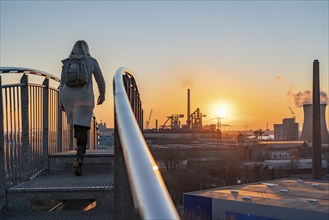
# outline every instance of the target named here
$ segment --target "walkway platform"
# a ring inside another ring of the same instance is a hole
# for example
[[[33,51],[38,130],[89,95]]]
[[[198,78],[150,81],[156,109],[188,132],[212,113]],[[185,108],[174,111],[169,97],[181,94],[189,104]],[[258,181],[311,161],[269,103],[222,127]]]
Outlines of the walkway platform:
[[[75,156],[74,151],[52,155],[49,156],[49,169],[41,175],[29,181],[11,188],[7,190],[8,212],[4,215],[0,215],[0,219],[81,219],[112,219],[114,203],[114,186],[113,161],[113,153],[108,150],[96,150],[94,151],[87,151],[84,160],[82,168],[82,176],[74,176],[72,164]]]
[[[102,220],[113,219],[113,214],[111,210],[108,211],[104,210],[91,210],[89,211],[72,211],[50,212],[51,213],[43,212],[38,212],[36,211],[32,213],[28,213],[24,214],[20,213],[10,212],[3,216],[0,216],[0,220],[63,220],[97,220]]]
[[[56,174],[44,175],[36,178],[30,181],[25,183],[9,189],[8,192],[12,193],[15,192],[21,192],[42,191],[46,191],[48,192],[61,190],[62,191],[71,191],[94,190],[108,190],[113,189],[114,185],[114,178],[113,174],[109,173],[103,174],[95,173],[97,174],[88,173],[81,176],[76,176],[72,173],[65,173],[63,174]]]

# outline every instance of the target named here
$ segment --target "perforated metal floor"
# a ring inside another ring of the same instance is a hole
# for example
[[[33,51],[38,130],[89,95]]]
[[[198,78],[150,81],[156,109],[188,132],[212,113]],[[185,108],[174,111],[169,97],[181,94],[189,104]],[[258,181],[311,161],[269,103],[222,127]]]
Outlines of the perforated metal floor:
[[[90,150],[86,150],[86,156],[90,156],[105,155],[113,155],[114,153],[114,149],[112,148],[108,148],[110,149],[104,149]],[[74,155],[76,154],[76,150],[69,150],[71,151],[62,152],[53,154],[50,156],[58,156],[65,155],[69,156]]]
[[[0,219],[3,220],[58,220],[62,220],[66,219],[71,220],[109,220],[113,219],[113,214],[110,210],[108,211],[91,210],[89,211],[73,211],[51,212],[50,213],[44,212],[40,212],[26,213],[26,214],[11,212],[4,215],[0,215]]]
[[[76,176],[72,173],[65,173],[63,174],[56,174],[40,176],[30,181],[25,183],[9,189],[8,191],[14,192],[25,191],[56,191],[60,190],[64,191],[66,190],[70,191],[75,190],[86,190],[91,189],[96,190],[94,189],[102,190],[100,189],[108,190],[114,188],[114,177],[112,173],[104,174],[99,174],[87,173],[80,176]]]

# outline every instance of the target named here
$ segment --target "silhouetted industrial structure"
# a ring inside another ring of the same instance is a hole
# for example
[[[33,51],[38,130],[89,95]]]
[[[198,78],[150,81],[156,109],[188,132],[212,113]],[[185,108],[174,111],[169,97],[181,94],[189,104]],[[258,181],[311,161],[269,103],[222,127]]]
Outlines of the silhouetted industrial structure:
[[[167,116],[167,120],[163,123],[164,124],[160,126],[160,129],[165,129],[169,127],[170,129],[175,130],[180,129],[180,123],[179,118],[183,118],[185,116],[182,114],[172,114],[174,115]],[[171,125],[167,126],[167,123],[170,119],[170,124]]]
[[[287,118],[283,119],[283,123],[281,124],[274,124],[274,140],[295,141],[299,140],[298,139],[299,134],[298,131],[298,123],[295,122],[295,117],[292,118]]]
[[[180,120],[180,118],[184,118],[184,114],[173,114],[169,116],[167,116],[167,120],[158,128],[161,130],[167,129],[168,130],[170,129],[176,132],[180,130],[183,132],[188,132],[193,130],[193,132],[197,131],[201,131],[203,129],[202,118],[207,116],[202,114],[199,108],[198,108],[193,112],[191,114],[190,101],[190,89],[188,89],[187,92],[187,107],[186,124],[181,125]],[[157,120],[156,121],[156,126],[155,131],[158,131]],[[166,124],[170,121],[170,125]]]
[[[190,128],[191,121],[189,115],[190,117],[190,89],[188,89],[187,92],[187,123],[186,121],[187,125],[187,129],[191,129]]]
[[[313,120],[312,111],[313,107],[312,104],[305,104],[304,106],[303,104],[304,115],[304,119],[303,126],[300,138],[300,140],[306,141],[309,143],[313,142],[312,141],[312,128]],[[325,115],[326,109],[326,104],[320,104],[320,112],[321,136],[321,140],[322,144],[328,144],[328,132],[327,128]]]
[[[189,129],[198,130],[204,129],[203,128],[202,123],[202,118],[207,116],[201,113],[199,108],[197,108],[193,113],[189,115],[188,119],[191,123],[192,126],[189,126]]]
[[[313,170],[312,168],[313,179],[317,180],[321,180],[322,178],[322,171],[321,150],[321,130],[320,109],[320,87],[319,66],[319,61],[314,59],[313,66],[313,115],[312,113],[313,119],[312,125],[313,131],[312,143],[313,149]]]

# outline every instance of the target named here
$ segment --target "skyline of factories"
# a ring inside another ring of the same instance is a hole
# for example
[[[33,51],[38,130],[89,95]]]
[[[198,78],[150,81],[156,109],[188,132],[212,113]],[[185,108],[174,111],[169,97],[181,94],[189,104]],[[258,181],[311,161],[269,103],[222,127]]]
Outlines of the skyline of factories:
[[[196,83],[192,80],[181,80],[175,83],[179,84],[178,88],[174,88],[177,93],[172,98],[171,91],[168,91],[167,98],[157,102],[152,101],[156,96],[157,91],[150,91],[146,89],[148,82],[139,82],[139,86],[142,99],[142,104],[144,119],[144,128],[156,128],[156,121],[158,121],[158,128],[165,123],[171,115],[184,115],[178,119],[181,126],[187,123],[187,115],[186,106],[188,101],[186,99],[186,92],[189,88],[191,94],[190,105],[190,113],[198,109],[203,114],[202,121],[204,126],[212,126],[217,124],[216,118],[219,112],[226,114],[221,116],[221,121],[224,125],[224,131],[243,131],[250,130],[254,131],[259,129],[266,130],[273,130],[275,124],[281,123],[282,119],[294,117],[299,126],[299,132],[302,131],[304,117],[303,104],[312,104],[312,92],[308,89],[298,91],[296,86],[290,86],[286,85],[286,91],[280,93],[282,98],[279,102],[272,99],[270,94],[274,91],[268,91],[268,93],[260,92],[259,96],[253,96],[248,99],[243,98],[247,95],[241,92],[237,94],[235,99],[223,98],[216,100],[217,95],[207,90],[202,89],[202,95],[200,95],[200,89],[203,85]],[[113,127],[113,120],[112,115],[113,108],[108,106],[113,104],[113,99],[108,87],[105,106],[95,106],[95,114],[98,123],[105,123],[109,128]],[[329,99],[324,86],[320,91],[320,104],[328,104]],[[15,80],[4,75],[2,80],[12,82],[19,79],[18,73]],[[232,91],[227,92],[218,92],[218,96],[231,95]],[[325,111],[325,121],[328,126],[328,109],[326,106]],[[251,106],[255,111],[249,113],[243,110],[247,109],[250,111]],[[270,97],[265,101],[261,98],[265,96]],[[279,81],[284,81],[283,77],[277,77]],[[170,84],[168,90],[172,90]],[[258,118],[253,115],[260,115]],[[138,73],[134,75],[138,78]],[[237,100],[242,100],[240,104]],[[97,91],[95,91],[95,96],[97,95]],[[209,86],[209,90],[213,89]],[[220,87],[217,91],[221,91]]]
[[[184,127],[188,122],[186,115],[190,115],[194,110],[196,111],[198,110],[202,112],[203,124],[207,126],[216,124],[216,121],[213,120],[220,116],[224,120],[228,120],[224,124],[227,130],[236,131],[240,129],[235,129],[233,125],[229,125],[230,121],[228,109],[224,108],[227,107],[219,105],[215,110],[216,111],[215,115],[211,115],[212,119],[210,120],[206,118],[209,118],[207,113],[203,114],[202,108],[198,107],[194,109],[183,110],[183,108],[181,112],[176,112],[172,114],[168,114],[168,116],[160,119],[152,117],[156,109],[151,109],[149,113],[144,111],[144,129],[155,129],[159,128],[165,124],[167,124],[168,118],[174,115],[178,115],[179,126]],[[294,117],[299,124],[299,132],[303,131],[302,130],[304,117],[304,112],[299,116],[299,120],[297,120],[296,113],[298,110],[302,110],[304,105],[312,105],[312,91],[307,89],[307,90],[296,92],[293,91],[293,87],[291,87],[286,94],[290,104],[291,105],[287,104],[287,108],[291,113],[287,115],[282,115],[282,119],[286,118],[290,118]],[[328,111],[327,106],[329,99],[327,93],[321,89],[320,94],[320,103],[325,110],[324,117],[325,115],[325,121],[328,125]],[[265,130],[266,129],[273,130],[275,123],[271,125],[266,121],[264,127],[259,129]],[[188,88],[187,91],[188,95],[192,93],[192,99],[185,101],[188,105],[193,103],[193,89]],[[243,130],[258,130],[256,129],[248,129],[248,122],[246,122]]]
[[[181,129],[191,128],[192,118],[199,117],[195,120],[201,120],[201,124],[202,127],[207,129],[212,126],[217,126],[216,121],[212,121],[210,124],[204,123],[202,121],[208,121],[203,119],[208,117],[207,114],[203,114],[202,109],[198,108],[194,109],[191,109],[191,92],[192,90],[188,88],[187,91],[187,112],[182,110],[180,114],[169,114],[165,119],[161,120],[152,117],[154,110],[152,108],[150,112],[144,112],[144,129],[171,129],[170,120],[174,119],[174,129]],[[300,136],[303,130],[303,125],[309,116],[311,118],[311,111],[309,110],[312,105],[312,93],[310,90],[306,90],[295,93],[290,88],[287,94],[288,98],[292,99],[294,105],[286,106],[290,111],[291,115],[287,117],[282,117],[282,119],[287,119],[294,118],[296,121],[296,116],[295,112],[297,108],[299,109],[303,109],[303,114],[299,121],[300,121],[298,129],[299,135]],[[322,123],[325,122],[324,128],[328,128],[326,120],[328,120],[327,111],[328,111],[327,106],[329,98],[326,92],[321,90],[320,93],[320,98]],[[211,119],[213,120],[219,117],[223,120],[227,119],[227,114],[229,114],[225,108],[217,108],[216,111],[216,117]],[[222,123],[224,130],[239,131],[233,128],[235,127],[226,123]],[[266,126],[266,130],[274,130],[274,124],[270,125],[267,122]],[[247,124],[246,125],[245,130],[252,131],[252,129],[248,129]],[[154,125],[152,128],[152,118],[154,121]],[[189,118],[185,117],[190,114]],[[308,121],[307,124],[311,124]],[[200,128],[200,125],[196,127]],[[226,127],[230,128],[232,129],[227,129]],[[261,129],[265,131],[265,129],[259,128]],[[198,116],[195,114],[199,114]],[[103,123],[102,121],[99,123]],[[106,125],[106,123],[102,125]]]
[[[286,104],[282,101],[278,104],[270,101],[266,102],[259,101],[258,106],[260,115],[265,112],[263,107],[265,106],[275,112],[271,116],[267,118],[263,116],[258,118],[238,115],[242,112],[238,112],[236,106],[232,107],[233,100],[221,100],[209,108],[209,103],[203,102],[203,97],[198,96],[199,83],[195,84],[192,79],[187,78],[187,79],[180,78],[180,92],[176,94],[176,99],[180,97],[179,105],[175,105],[175,109],[180,109],[172,111],[171,100],[170,96],[161,103],[169,108],[144,108],[144,106],[149,107],[152,103],[143,102],[144,114],[144,124],[147,124],[146,129],[156,129],[166,124],[167,121],[173,116],[180,116],[176,119],[179,127],[184,127],[188,122],[187,114],[188,115],[195,110],[201,112],[203,125],[207,128],[212,126],[217,125],[216,118],[221,116],[221,122],[224,126],[224,131],[242,131],[269,130],[273,131],[275,124],[280,123],[283,119],[290,118],[294,118],[298,124],[298,131],[300,136],[305,118],[304,116],[303,105],[307,105],[312,104],[312,91],[308,89],[297,91],[298,86],[285,86],[288,88],[282,96],[282,100],[286,99]],[[324,89],[327,89],[325,87],[320,89],[320,103],[327,105],[329,101],[328,94]],[[329,112],[328,108],[325,106],[324,122],[329,125],[328,111]],[[191,100],[186,102],[186,97],[181,97],[186,94],[187,89],[191,95]],[[277,76],[276,81],[284,81],[284,76]],[[239,105],[240,109],[251,107],[246,105]],[[163,112],[165,111],[167,114],[156,114],[159,109]],[[186,104],[189,104],[191,109],[186,112]],[[320,85],[324,83],[321,80],[321,70],[320,73]],[[276,111],[279,105],[281,107],[281,111]],[[262,93],[261,96],[267,96],[267,93]],[[253,97],[252,99],[257,99],[257,97]],[[282,110],[284,107],[285,111]],[[155,104],[154,106],[159,106]]]

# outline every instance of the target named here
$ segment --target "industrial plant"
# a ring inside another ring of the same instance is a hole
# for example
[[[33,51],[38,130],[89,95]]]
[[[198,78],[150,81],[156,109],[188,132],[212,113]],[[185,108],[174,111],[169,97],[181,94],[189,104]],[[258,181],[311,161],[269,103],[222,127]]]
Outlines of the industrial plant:
[[[239,156],[239,162],[245,167],[237,167],[229,172],[236,178],[236,182],[228,186],[223,184],[211,189],[184,193],[184,218],[189,219],[196,218],[205,219],[327,219],[329,214],[328,205],[329,156],[328,133],[325,116],[326,108],[326,103],[320,103],[320,88],[319,63],[317,59],[313,61],[313,82],[312,103],[303,103],[304,119],[300,136],[299,127],[291,107],[292,118],[284,118],[281,124],[274,124],[274,140],[249,142],[245,135],[240,134],[237,139],[238,144],[234,147]],[[261,180],[250,176],[249,170],[253,168],[253,175],[259,176],[264,175]],[[233,174],[240,169],[238,176]],[[260,172],[262,166],[265,169]],[[252,177],[253,181],[249,182]]]
[[[149,129],[149,125],[153,110],[151,110],[151,111],[147,121],[146,119],[146,130],[144,130],[146,133],[151,132],[164,132],[162,131],[170,132],[168,131],[177,132],[187,132],[192,130],[195,131],[200,131],[204,129],[202,122],[202,118],[207,116],[203,114],[202,114],[200,109],[198,108],[194,111],[191,114],[190,99],[190,89],[188,89],[187,92],[187,105],[186,124],[181,124],[181,119],[185,117],[185,115],[183,114],[173,114],[169,115],[163,124],[158,127],[158,121],[156,118],[156,124],[155,129]],[[214,126],[212,130],[216,129]]]
[[[313,111],[315,104],[304,103],[303,108],[304,113],[303,124],[299,125],[296,121],[295,112],[289,107],[292,114],[292,118],[283,118],[282,123],[273,125],[273,130],[253,130],[223,132],[224,125],[220,120],[210,125],[204,125],[203,121],[206,115],[202,113],[201,108],[191,109],[191,90],[187,88],[186,115],[181,112],[169,114],[160,125],[157,118],[155,128],[149,128],[153,109],[146,121],[146,129],[144,129],[144,135],[156,162],[166,178],[178,173],[185,178],[175,185],[175,181],[167,183],[173,186],[173,193],[180,184],[185,184],[185,191],[188,187],[191,183],[191,189],[207,189],[237,184],[249,184],[250,182],[290,177],[316,179],[329,179],[329,165],[328,128],[326,124],[326,103],[318,104],[320,112]],[[195,180],[198,185],[193,185],[191,181],[186,180],[187,176],[196,174],[196,173],[205,175],[199,181]],[[318,133],[314,137],[315,126],[313,121],[319,121],[321,137],[319,145],[315,140],[319,141]],[[314,61],[313,72],[316,81],[319,76],[318,62]],[[217,204],[217,197],[211,192],[212,201]],[[208,214],[212,216],[222,216],[226,214],[212,213]],[[174,201],[180,204],[181,197],[174,197]],[[315,86],[313,93],[319,92],[319,86]],[[185,194],[184,200],[191,198],[191,194]],[[248,205],[246,201],[242,199],[241,206]],[[201,191],[202,196],[201,201],[206,194]],[[302,212],[296,212],[296,215],[303,215]],[[286,184],[289,180],[279,182]],[[191,209],[188,204],[186,210]],[[314,167],[314,160],[317,165]],[[278,196],[273,193],[273,197]],[[220,201],[226,203],[227,201]]]
[[[313,105],[311,104],[307,104],[303,105],[304,114],[304,118],[303,127],[300,138],[300,140],[310,143],[312,142],[312,136],[313,138],[312,131],[313,120],[312,113]],[[328,144],[328,130],[327,128],[325,115],[326,109],[327,104],[320,104],[320,114],[321,134],[321,143],[324,144]]]

